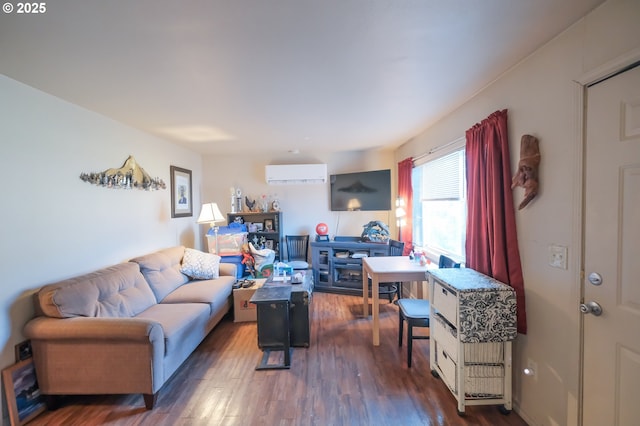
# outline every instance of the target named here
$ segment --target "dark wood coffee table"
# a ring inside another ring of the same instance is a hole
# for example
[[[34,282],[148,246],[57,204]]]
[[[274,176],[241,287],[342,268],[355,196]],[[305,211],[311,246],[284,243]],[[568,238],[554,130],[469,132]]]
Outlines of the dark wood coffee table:
[[[280,281],[273,281],[271,277],[266,280],[263,287],[280,286],[286,286],[291,288],[290,309],[289,315],[290,329],[290,346],[295,347],[310,347],[310,307],[312,299],[313,287],[313,274],[311,270],[305,270],[302,282],[293,284],[289,281],[284,283]]]
[[[310,326],[309,309],[313,287],[313,275],[310,270],[305,272],[303,282],[296,284],[289,281],[274,281],[273,277],[269,277],[261,288],[257,289],[249,302],[256,304],[257,318],[258,345],[263,351],[262,358],[256,369],[284,369],[290,367],[292,346],[310,347]],[[269,364],[269,357],[273,351],[283,351],[283,363]]]

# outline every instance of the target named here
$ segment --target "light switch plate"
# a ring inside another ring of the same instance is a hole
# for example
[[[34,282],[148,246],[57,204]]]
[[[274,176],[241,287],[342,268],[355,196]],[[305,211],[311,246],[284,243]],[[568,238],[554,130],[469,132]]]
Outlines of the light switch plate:
[[[568,250],[566,246],[552,244],[549,246],[548,253],[548,262],[550,266],[557,268],[563,269],[567,270],[567,262]]]

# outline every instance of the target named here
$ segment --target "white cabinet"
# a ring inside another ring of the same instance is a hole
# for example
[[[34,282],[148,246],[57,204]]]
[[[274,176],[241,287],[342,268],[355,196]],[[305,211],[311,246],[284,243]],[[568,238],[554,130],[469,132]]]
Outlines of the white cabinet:
[[[499,404],[503,413],[512,410],[512,341],[517,337],[516,312],[516,296],[513,288],[469,268],[431,270],[427,274],[431,301],[430,324],[431,335],[430,344],[430,366],[433,375],[441,378],[458,401],[458,413],[463,415],[466,405],[478,405]]]

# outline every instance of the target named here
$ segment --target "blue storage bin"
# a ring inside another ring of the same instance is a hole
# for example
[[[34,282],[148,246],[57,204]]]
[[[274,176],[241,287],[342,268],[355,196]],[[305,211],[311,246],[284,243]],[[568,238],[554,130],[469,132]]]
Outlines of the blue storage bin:
[[[237,256],[233,255],[235,256],[221,256],[221,263],[232,263],[236,265],[236,278],[239,279],[245,276],[245,266],[242,262],[243,256],[241,255]]]
[[[218,227],[218,233],[219,235],[228,234],[233,234],[238,233],[247,232],[247,226],[244,224],[234,223],[232,223],[227,226],[222,226]],[[210,231],[210,234],[213,234],[212,228]]]

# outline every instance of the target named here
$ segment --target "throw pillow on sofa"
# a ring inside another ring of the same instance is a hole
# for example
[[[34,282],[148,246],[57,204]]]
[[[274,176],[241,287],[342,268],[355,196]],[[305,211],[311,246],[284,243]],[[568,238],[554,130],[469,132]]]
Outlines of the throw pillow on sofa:
[[[216,255],[199,251],[194,249],[186,248],[182,262],[180,271],[186,275],[194,279],[217,279],[219,276],[219,266],[221,258]]]

